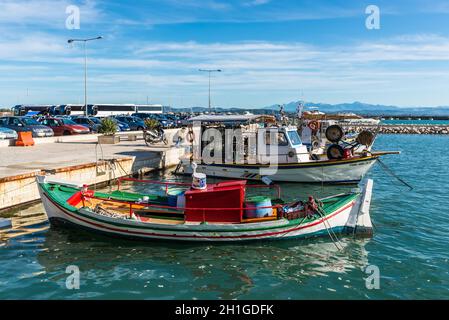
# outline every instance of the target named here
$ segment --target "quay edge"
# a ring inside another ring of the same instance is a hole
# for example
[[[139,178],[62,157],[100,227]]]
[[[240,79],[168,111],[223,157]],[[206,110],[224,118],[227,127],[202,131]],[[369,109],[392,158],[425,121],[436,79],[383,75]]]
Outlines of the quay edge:
[[[115,170],[111,169],[110,161],[102,161],[47,170],[37,170],[28,173],[0,178],[0,213],[14,208],[21,205],[25,205],[31,203],[40,199],[35,176],[45,174],[51,174],[58,178],[73,181],[84,181],[90,185],[105,185],[115,178],[139,174],[140,175],[152,171],[176,166],[179,162],[179,158],[185,151],[181,148],[170,148],[163,151],[147,151],[154,153],[152,157],[142,159],[134,156],[114,159],[116,163]]]

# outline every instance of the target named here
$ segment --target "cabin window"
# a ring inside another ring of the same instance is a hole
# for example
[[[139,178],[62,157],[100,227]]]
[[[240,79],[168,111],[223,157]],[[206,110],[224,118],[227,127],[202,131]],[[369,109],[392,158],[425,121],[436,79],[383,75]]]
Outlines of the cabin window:
[[[297,145],[301,145],[302,143],[302,142],[297,131],[288,131],[288,135],[291,142],[293,146]]]
[[[276,133],[277,137],[277,145],[280,146],[288,146],[288,141],[286,136],[285,133],[281,132],[278,132]],[[270,131],[266,132],[265,139],[266,145],[270,145],[271,143],[271,142]]]

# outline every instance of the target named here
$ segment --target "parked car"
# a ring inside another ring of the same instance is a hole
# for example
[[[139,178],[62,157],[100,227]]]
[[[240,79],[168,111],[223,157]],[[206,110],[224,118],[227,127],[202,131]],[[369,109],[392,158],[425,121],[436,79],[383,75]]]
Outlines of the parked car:
[[[175,122],[167,117],[166,115],[158,114],[157,114],[155,118],[160,122],[163,128],[170,128],[175,127]]]
[[[128,124],[122,122],[113,117],[108,117],[111,119],[116,123],[120,131],[129,131],[131,130]]]
[[[180,116],[179,117],[180,121],[180,125],[183,126],[188,126],[190,124],[189,121],[190,117],[191,119],[191,115],[182,115]]]
[[[173,126],[176,127],[180,127],[182,123],[180,117],[174,114],[167,114],[166,117],[167,119],[172,121],[173,122]]]
[[[78,124],[86,127],[89,128],[90,132],[98,132],[98,130],[100,126],[100,121],[96,122],[96,118],[83,116],[79,116],[75,117],[72,117],[72,121]]]
[[[136,131],[141,131],[145,128],[145,124],[143,120],[137,117],[129,116],[115,116],[115,120],[116,119],[121,122],[125,123],[129,126],[131,130]]]
[[[138,113],[137,113],[134,113],[132,116],[138,117],[144,120],[148,118],[154,119],[159,121],[159,122],[163,128],[170,128],[175,126],[175,124],[172,120],[168,119],[165,115],[159,114]]]
[[[88,118],[97,125],[98,125],[98,129],[99,128],[101,127],[101,123],[103,118],[101,117],[92,117],[94,116]],[[118,125],[117,124],[117,128],[116,132],[120,132],[121,131]]]
[[[90,133],[90,128],[80,125],[68,118],[46,118],[41,120],[41,123],[51,128],[54,132],[55,136],[69,135],[82,134],[86,134]]]
[[[0,125],[0,140],[5,139],[17,139],[18,135],[17,132],[11,129],[5,127],[1,127]]]
[[[8,128],[13,130],[17,132],[32,132],[32,135],[34,138],[39,137],[50,137],[54,135],[54,133],[52,129],[40,123],[34,119],[29,117],[19,116],[11,116],[9,117],[4,117],[0,118],[0,126]]]
[[[148,118],[155,119],[155,114],[145,113],[133,113],[131,116],[138,118],[139,118],[144,121],[144,120]]]
[[[94,123],[100,125],[101,125],[101,118],[97,117],[95,117],[91,116],[90,118],[89,116],[89,120],[90,120]]]

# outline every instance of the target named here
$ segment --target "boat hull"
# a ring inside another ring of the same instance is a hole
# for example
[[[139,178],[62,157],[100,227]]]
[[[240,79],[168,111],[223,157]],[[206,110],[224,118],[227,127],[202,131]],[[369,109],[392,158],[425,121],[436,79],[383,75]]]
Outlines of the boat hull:
[[[279,182],[318,183],[342,184],[347,183],[356,183],[360,182],[376,161],[378,157],[366,157],[347,160],[329,161],[320,161],[307,163],[287,164],[279,164],[274,174],[267,175],[272,181]],[[253,165],[213,164],[206,165],[199,163],[197,171],[213,177],[253,180],[261,180],[264,174],[261,166]],[[192,170],[189,162],[182,162],[183,169],[182,173],[188,175],[192,175]]]
[[[43,204],[48,217],[52,225],[58,225],[62,222],[73,226],[116,237],[133,238],[144,240],[165,240],[205,242],[225,242],[303,238],[318,236],[329,236],[329,233],[353,233],[355,229],[363,202],[363,196],[357,197],[337,208],[323,217],[307,221],[303,218],[294,220],[281,219],[277,220],[257,223],[221,224],[185,223],[174,225],[147,223],[130,219],[120,219],[99,215],[86,208],[76,209],[71,209],[57,201],[38,184]],[[365,233],[371,230],[363,229]],[[362,194],[367,194],[366,189]]]

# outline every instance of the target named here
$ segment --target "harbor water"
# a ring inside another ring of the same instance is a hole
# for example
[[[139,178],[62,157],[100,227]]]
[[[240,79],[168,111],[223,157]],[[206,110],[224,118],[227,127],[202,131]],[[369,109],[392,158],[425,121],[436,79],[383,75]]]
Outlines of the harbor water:
[[[376,141],[374,150],[400,150],[403,154],[386,156],[383,160],[395,173],[415,188],[411,191],[377,165],[370,171],[369,176],[374,179],[374,190],[371,213],[375,228],[373,238],[357,239],[350,237],[340,237],[342,249],[337,249],[333,242],[326,238],[298,241],[294,240],[237,244],[194,244],[159,242],[142,242],[114,239],[77,230],[45,228],[46,223],[34,228],[40,231],[0,241],[0,299],[438,299],[449,298],[449,194],[447,190],[449,183],[449,136],[381,135]],[[283,184],[283,197],[291,199],[308,195],[325,196],[348,190],[348,186],[334,186]],[[66,288],[67,269],[70,265],[80,269],[80,287],[77,291]],[[378,287],[369,287],[371,271],[378,269],[380,277]],[[25,209],[28,213],[43,214],[43,206],[37,204]],[[177,179],[169,173],[155,174],[154,179],[166,178]]]

